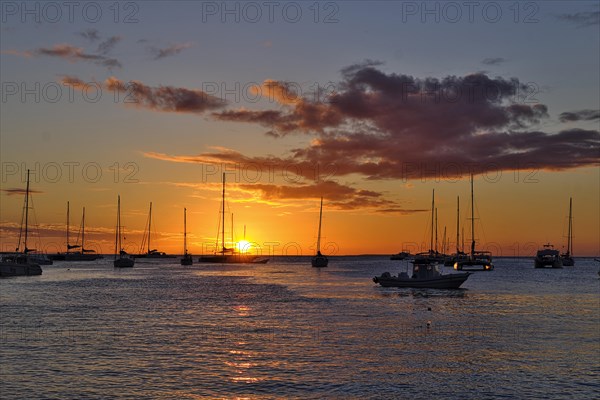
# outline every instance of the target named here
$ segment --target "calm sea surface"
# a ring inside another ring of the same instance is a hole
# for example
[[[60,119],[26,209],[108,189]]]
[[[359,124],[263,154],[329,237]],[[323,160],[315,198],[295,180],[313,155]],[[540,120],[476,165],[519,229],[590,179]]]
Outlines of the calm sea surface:
[[[63,263],[45,267],[43,276],[0,279],[0,399],[212,399],[216,398],[265,399],[424,399],[549,398],[600,399],[600,283],[597,273],[600,266],[591,259],[576,259],[576,266],[557,270],[535,270],[531,259],[495,259],[495,271],[474,273],[460,290],[430,290],[379,288],[370,279],[386,270],[397,274],[407,264],[378,257],[343,257],[331,259],[328,269],[312,269],[308,258],[277,258],[264,265],[178,265],[178,259],[138,261],[132,270],[113,270],[110,258],[90,263]]]

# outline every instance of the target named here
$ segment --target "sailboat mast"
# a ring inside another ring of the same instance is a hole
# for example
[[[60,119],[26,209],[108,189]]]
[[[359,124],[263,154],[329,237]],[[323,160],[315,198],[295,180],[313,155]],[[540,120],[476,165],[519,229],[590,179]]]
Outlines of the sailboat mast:
[[[323,197],[321,197],[320,207],[319,222],[318,230],[317,247],[317,252],[320,253],[320,247],[321,235],[322,215]]]
[[[119,247],[120,229],[120,195],[118,195],[117,219],[117,221],[115,233],[115,260],[117,259],[118,247]]]
[[[435,208],[435,252],[438,253],[438,217],[437,208]]]
[[[433,251],[433,245],[434,225],[434,215],[435,193],[435,189],[433,189],[432,195],[432,199],[431,218],[431,228],[430,247],[430,252]]]
[[[68,253],[70,249],[69,248],[69,235],[70,215],[70,203],[71,202],[67,201],[67,209],[66,228],[66,252]]]
[[[444,226],[444,230],[442,242],[442,254],[445,254],[446,252],[446,226]]]
[[[473,174],[471,174],[471,230],[472,236],[471,251],[471,255],[473,256],[475,251],[475,247],[474,226],[474,201],[473,180]]]
[[[24,253],[28,252],[27,244],[28,236],[28,224],[29,202],[29,196],[30,174],[30,170],[27,170],[27,183],[26,187],[25,212],[25,226],[24,247]]]
[[[231,245],[235,250],[234,241],[234,233],[233,229],[234,223],[234,216],[232,212],[231,217]]]
[[[184,208],[184,255],[187,255],[187,233],[186,216],[186,208]]]
[[[148,248],[147,251],[149,255],[151,248],[150,240],[151,234],[151,230],[152,212],[152,202],[150,202],[149,214],[148,231],[148,239],[147,237],[148,242],[147,244]]]
[[[222,246],[223,254],[224,254],[226,249],[224,240],[225,234],[225,182],[225,173],[223,173],[222,178]]]
[[[83,207],[82,219],[81,228],[82,233],[81,250],[82,255],[85,251],[84,241],[85,235],[85,207]]]
[[[567,254],[571,256],[572,250],[572,198],[570,198],[569,215],[568,235],[568,239]]]
[[[457,197],[457,218],[456,237],[456,251],[457,255],[459,252],[459,248],[460,234],[459,229],[460,231],[460,199],[458,195]]]

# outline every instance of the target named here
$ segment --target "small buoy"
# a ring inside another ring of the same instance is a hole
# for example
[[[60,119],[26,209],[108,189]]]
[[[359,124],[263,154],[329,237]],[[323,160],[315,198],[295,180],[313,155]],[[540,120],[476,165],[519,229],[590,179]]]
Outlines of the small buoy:
[[[431,311],[431,307],[428,307],[427,310],[430,311]]]
[[[427,324],[427,329],[429,329],[431,325],[431,321],[428,321]]]

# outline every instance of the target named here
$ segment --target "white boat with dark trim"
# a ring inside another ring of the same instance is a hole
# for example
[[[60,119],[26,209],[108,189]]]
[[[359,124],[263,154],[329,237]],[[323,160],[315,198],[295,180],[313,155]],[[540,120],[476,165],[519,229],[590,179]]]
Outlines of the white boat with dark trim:
[[[383,287],[418,288],[447,289],[458,289],[468,278],[471,273],[467,272],[446,274],[441,273],[437,265],[428,263],[413,262],[413,271],[410,277],[406,272],[402,272],[395,276],[391,275],[389,272],[385,272],[380,276],[372,278],[374,282],[379,284]]]

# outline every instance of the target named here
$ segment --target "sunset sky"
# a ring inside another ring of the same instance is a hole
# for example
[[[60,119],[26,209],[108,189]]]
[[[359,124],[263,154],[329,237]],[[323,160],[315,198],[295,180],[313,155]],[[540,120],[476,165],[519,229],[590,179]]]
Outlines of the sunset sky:
[[[17,242],[27,168],[31,169],[37,247],[48,252],[64,251],[66,201],[70,201],[72,235],[77,236],[82,207],[86,207],[87,247],[109,254],[113,249],[117,197],[120,193],[127,251],[137,253],[147,217],[149,202],[153,202],[154,249],[182,253],[183,207],[188,209],[188,247],[193,254],[211,253],[218,227],[222,172],[227,175],[227,238],[231,237],[229,212],[234,214],[234,239],[252,241],[262,254],[313,254],[317,231],[319,199],[324,196],[323,242],[325,254],[383,254],[427,249],[431,194],[435,188],[440,242],[445,226],[454,250],[457,199],[460,195],[461,224],[468,236],[469,174],[474,172],[478,247],[491,250],[496,255],[530,255],[545,242],[565,247],[569,198],[573,198],[575,256],[600,255],[600,8],[597,1],[545,2],[427,2],[158,2],[18,2],[2,2],[0,46],[1,102],[0,124],[1,188],[0,200],[1,251],[13,250]]]

